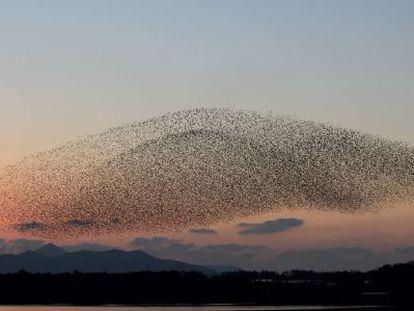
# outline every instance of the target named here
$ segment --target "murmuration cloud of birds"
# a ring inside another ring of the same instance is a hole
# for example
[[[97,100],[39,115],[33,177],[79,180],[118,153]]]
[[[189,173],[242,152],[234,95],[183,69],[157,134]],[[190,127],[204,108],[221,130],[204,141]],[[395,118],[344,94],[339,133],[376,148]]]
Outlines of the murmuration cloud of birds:
[[[241,217],[265,213],[287,208],[309,208],[351,213],[361,213],[401,202],[412,202],[414,197],[414,147],[405,143],[393,141],[330,125],[249,111],[237,111],[222,109],[196,109],[176,112],[142,122],[123,126],[72,141],[60,147],[28,157],[16,164],[3,169],[0,174],[0,223],[5,228],[29,234],[53,238],[64,238],[130,231],[145,232],[157,232],[169,230],[182,230],[197,226],[207,226],[234,220]]]

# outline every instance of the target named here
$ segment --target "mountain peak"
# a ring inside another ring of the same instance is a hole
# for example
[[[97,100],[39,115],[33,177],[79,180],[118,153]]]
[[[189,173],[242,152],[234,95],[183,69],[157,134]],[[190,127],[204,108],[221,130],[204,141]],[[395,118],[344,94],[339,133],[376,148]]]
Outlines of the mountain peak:
[[[62,248],[58,247],[55,245],[51,243],[48,243],[43,246],[35,251],[37,253],[50,257],[57,257],[65,254],[67,252]]]

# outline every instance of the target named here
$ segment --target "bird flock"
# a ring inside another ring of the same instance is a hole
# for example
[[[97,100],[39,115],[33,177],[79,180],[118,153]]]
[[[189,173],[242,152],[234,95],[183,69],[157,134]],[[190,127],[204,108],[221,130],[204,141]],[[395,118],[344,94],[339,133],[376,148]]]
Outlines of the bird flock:
[[[198,226],[207,226],[234,220],[241,217],[265,213],[285,208],[308,208],[350,213],[361,213],[401,202],[411,202],[414,198],[414,147],[405,143],[389,140],[326,124],[249,111],[238,111],[223,109],[192,109],[168,114],[145,121],[110,129],[101,133],[77,139],[57,148],[30,156],[0,171],[0,224],[8,230],[51,238],[64,238],[130,231],[145,232],[157,232],[169,230],[182,230]]]

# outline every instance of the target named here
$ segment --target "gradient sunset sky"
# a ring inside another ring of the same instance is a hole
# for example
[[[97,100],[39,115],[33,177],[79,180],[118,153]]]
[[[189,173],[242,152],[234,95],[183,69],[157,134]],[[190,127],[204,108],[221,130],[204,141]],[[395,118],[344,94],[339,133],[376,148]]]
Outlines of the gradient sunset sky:
[[[143,120],[177,110],[201,107],[222,107],[263,111],[330,123],[414,144],[414,1],[344,1],[263,1],[259,0],[159,1],[80,1],[36,1],[2,0],[0,4],[0,169],[32,153],[52,148],[78,136],[97,132],[115,126]],[[139,235],[104,236],[99,238],[78,240],[129,248],[144,247],[158,255],[202,263],[220,255],[212,245],[227,246],[231,255],[231,244],[245,247],[246,254],[258,247],[267,247],[260,258],[247,257],[245,262],[234,262],[230,259],[224,263],[253,267],[259,266],[271,257],[290,250],[358,247],[386,254],[398,248],[414,245],[414,206],[396,206],[373,214],[351,215],[309,211],[284,211],[209,228],[218,232],[183,232],[162,234],[166,238],[161,246],[146,236],[140,235],[141,240],[130,242]],[[302,224],[272,233],[261,232],[242,234],[238,222],[261,223],[281,218],[302,219]],[[199,256],[177,254],[168,246],[174,243],[193,250]],[[25,237],[3,233],[5,239]],[[66,244],[74,241],[54,241]]]

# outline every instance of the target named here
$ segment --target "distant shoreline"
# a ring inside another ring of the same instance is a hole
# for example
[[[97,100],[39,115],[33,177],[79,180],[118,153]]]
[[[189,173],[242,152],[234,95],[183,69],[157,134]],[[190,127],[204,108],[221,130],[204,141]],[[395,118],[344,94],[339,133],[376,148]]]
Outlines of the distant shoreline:
[[[206,308],[206,310],[231,310],[240,311],[244,310],[253,311],[268,311],[272,310],[279,311],[289,311],[293,310],[298,311],[323,310],[352,310],[356,311],[360,310],[383,309],[395,310],[398,307],[390,306],[368,305],[350,305],[352,306],[344,305],[263,305],[231,303],[221,304],[208,303],[206,304],[99,304],[89,305],[67,304],[32,304],[24,305],[20,304],[0,305],[2,307],[21,307],[25,308],[36,307],[44,307],[48,308],[57,307],[73,307],[75,308],[80,307],[119,308],[135,308],[144,309],[157,307],[158,308],[178,308],[181,310],[194,307],[201,308]],[[227,309],[227,308],[237,307],[237,309]]]
[[[147,271],[124,273],[89,273],[76,271],[69,273],[52,274],[48,273],[39,274],[22,271],[8,274],[0,274],[0,305],[87,306],[108,306],[169,307],[204,306],[208,307],[221,306],[255,307],[264,306],[268,309],[287,306],[291,309],[302,310],[307,305],[309,310],[315,310],[316,305],[321,310],[328,308],[338,310],[357,310],[381,308],[402,309],[412,310],[414,293],[414,263],[403,264],[389,265],[367,272],[350,271],[346,272],[336,272],[292,271],[284,273],[269,271],[241,271],[216,274],[204,274],[200,272],[169,271],[153,272]]]

